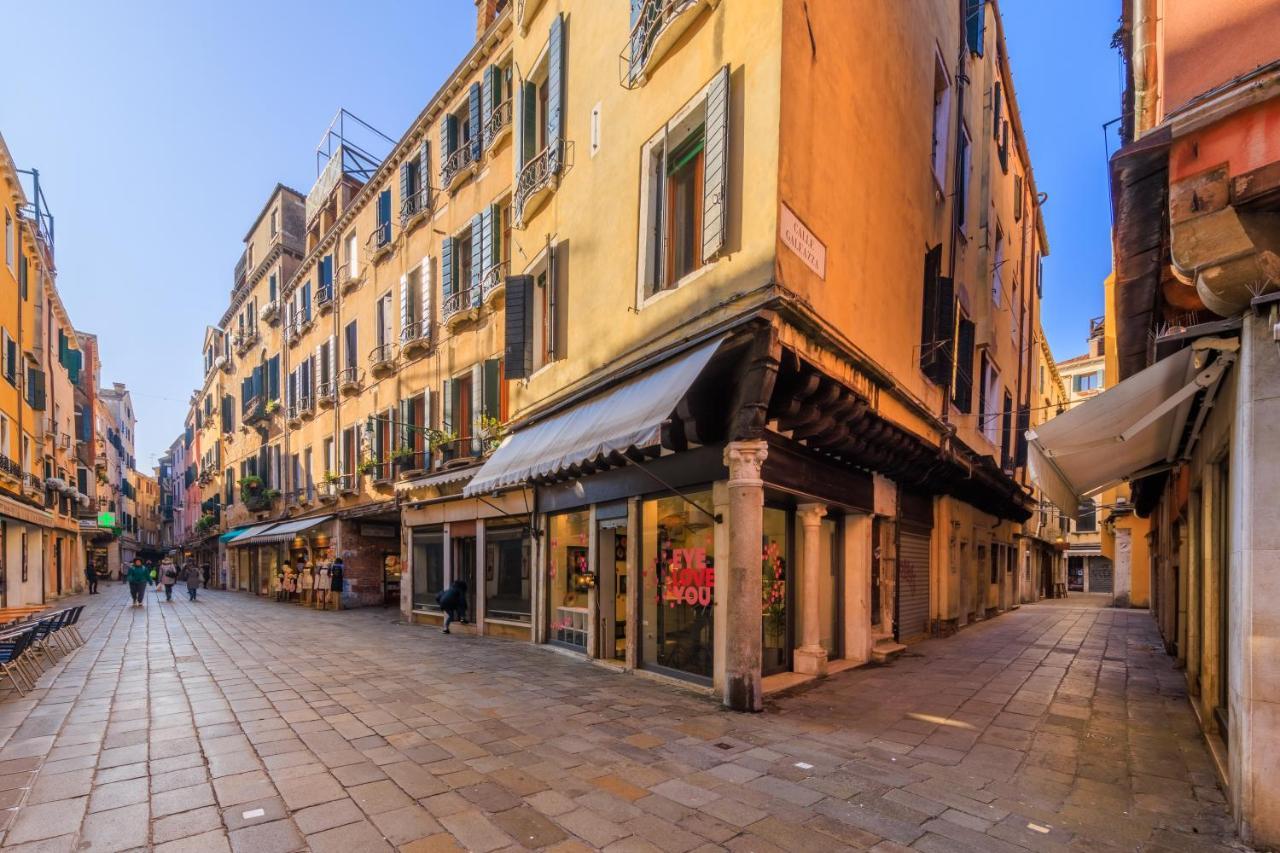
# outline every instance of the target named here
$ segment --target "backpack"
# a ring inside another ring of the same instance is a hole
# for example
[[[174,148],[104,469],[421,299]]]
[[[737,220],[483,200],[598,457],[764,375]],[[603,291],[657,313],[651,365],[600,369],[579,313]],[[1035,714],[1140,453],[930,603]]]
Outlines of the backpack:
[[[177,573],[175,569],[171,566],[165,570],[165,577],[175,579],[177,578]]]

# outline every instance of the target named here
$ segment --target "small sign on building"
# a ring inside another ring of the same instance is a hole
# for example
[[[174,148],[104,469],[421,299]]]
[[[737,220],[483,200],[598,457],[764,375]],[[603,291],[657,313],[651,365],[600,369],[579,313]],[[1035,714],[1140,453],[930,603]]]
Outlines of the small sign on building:
[[[781,241],[797,255],[820,279],[825,280],[826,254],[826,247],[799,219],[786,204],[780,204],[779,231]]]

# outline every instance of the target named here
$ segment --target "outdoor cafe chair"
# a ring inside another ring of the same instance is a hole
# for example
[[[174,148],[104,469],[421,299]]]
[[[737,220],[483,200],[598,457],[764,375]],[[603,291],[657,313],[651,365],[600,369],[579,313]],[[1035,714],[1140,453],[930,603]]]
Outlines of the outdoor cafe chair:
[[[35,680],[25,668],[23,659],[34,637],[34,632],[29,629],[4,634],[0,634],[0,672],[8,676],[12,684],[19,694],[24,696],[35,686]]]

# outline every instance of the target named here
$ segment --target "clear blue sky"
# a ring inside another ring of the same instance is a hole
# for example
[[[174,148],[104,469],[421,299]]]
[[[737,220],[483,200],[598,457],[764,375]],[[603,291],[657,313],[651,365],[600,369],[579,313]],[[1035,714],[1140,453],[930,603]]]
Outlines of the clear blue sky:
[[[397,138],[470,46],[474,33],[473,0],[310,0],[228,0],[199,4],[156,0],[70,1],[16,4],[7,10],[6,27],[18,49],[0,76],[0,127],[20,168],[38,167],[56,219],[60,290],[77,327],[100,334],[104,383],[123,381],[132,389],[138,417],[137,465],[147,471],[180,430],[189,394],[200,382],[200,346],[205,325],[217,322],[226,303],[244,234],[277,180],[306,192],[315,177],[314,147],[340,105]],[[1039,187],[1050,195],[1045,208],[1052,254],[1046,261],[1044,323],[1058,357],[1083,350],[1088,318],[1101,313],[1101,281],[1109,269],[1109,223],[1102,123],[1119,113],[1118,60],[1108,45],[1118,14],[1118,0],[1081,0],[1075,3],[1005,0],[1004,10],[1016,85]]]

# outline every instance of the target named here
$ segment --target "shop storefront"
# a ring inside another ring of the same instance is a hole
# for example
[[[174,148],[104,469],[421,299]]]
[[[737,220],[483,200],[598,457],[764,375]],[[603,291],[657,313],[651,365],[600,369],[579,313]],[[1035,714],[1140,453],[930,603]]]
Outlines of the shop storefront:
[[[333,527],[336,523],[331,515],[260,525],[245,529],[228,541],[228,559],[235,588],[278,600],[326,609],[338,609],[341,605],[341,583],[342,567],[336,560]]]

